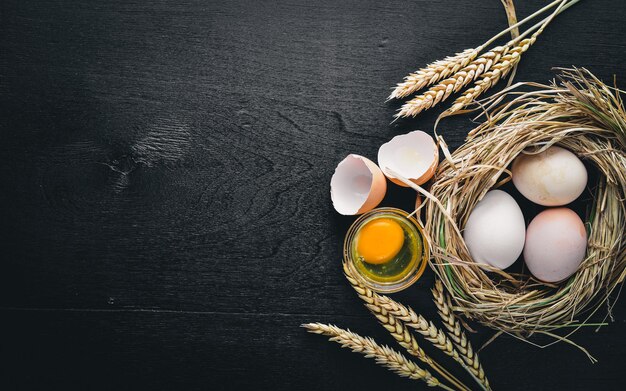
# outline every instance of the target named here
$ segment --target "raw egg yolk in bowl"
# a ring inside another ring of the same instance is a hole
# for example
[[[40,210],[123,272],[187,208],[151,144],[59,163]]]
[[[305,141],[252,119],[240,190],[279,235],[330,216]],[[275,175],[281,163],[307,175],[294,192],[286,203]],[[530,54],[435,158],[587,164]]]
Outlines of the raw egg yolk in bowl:
[[[346,261],[364,283],[372,289],[381,292],[390,293],[406,288],[417,280],[423,272],[428,261],[428,247],[423,238],[422,229],[414,218],[410,217],[407,212],[393,208],[377,208],[363,215],[353,223],[349,230],[344,243],[344,256]]]
[[[364,261],[371,264],[382,264],[391,261],[400,251],[404,243],[404,232],[400,224],[390,218],[381,217],[370,221],[363,226],[360,231],[357,242],[357,251],[362,256]]]

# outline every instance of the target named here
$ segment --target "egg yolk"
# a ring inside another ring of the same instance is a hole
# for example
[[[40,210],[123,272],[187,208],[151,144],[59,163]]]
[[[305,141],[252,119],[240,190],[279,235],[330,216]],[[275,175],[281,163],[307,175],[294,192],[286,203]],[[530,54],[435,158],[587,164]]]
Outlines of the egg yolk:
[[[367,223],[361,228],[357,243],[357,251],[364,261],[373,264],[380,264],[388,262],[396,256],[401,249],[404,243],[404,232],[399,223],[389,218],[378,218]]]

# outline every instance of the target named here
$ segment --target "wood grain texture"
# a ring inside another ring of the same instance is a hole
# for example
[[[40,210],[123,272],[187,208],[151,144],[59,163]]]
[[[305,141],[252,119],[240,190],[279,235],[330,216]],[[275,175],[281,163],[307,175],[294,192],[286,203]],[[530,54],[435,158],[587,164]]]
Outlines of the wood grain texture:
[[[417,389],[422,388],[298,328],[305,321],[333,322],[391,345],[392,341],[368,314],[341,275],[340,258],[343,235],[353,219],[337,216],[330,205],[328,183],[337,162],[350,152],[374,158],[379,145],[395,135],[419,128],[430,131],[438,109],[412,120],[388,124],[399,104],[383,102],[394,84],[423,64],[480,43],[507,25],[500,1],[227,1],[1,1],[0,12],[0,252],[4,271],[0,275],[1,389],[365,389]],[[619,389],[625,351],[626,305],[623,299],[614,308],[615,322],[597,332],[586,329],[573,337],[601,361],[592,366],[578,350],[563,343],[544,350],[502,336],[480,354],[494,389]],[[547,81],[554,66],[585,66],[607,81],[615,74],[623,89],[626,85],[625,2],[585,0],[556,19],[521,62],[517,80]],[[397,297],[435,320],[436,316],[429,293],[431,274]],[[459,146],[472,123],[465,117],[442,123],[441,130],[451,147]],[[405,189],[391,188],[383,204],[411,208],[415,196]],[[546,2],[531,0],[516,3],[520,19]],[[493,332],[481,328],[471,339],[479,347]]]

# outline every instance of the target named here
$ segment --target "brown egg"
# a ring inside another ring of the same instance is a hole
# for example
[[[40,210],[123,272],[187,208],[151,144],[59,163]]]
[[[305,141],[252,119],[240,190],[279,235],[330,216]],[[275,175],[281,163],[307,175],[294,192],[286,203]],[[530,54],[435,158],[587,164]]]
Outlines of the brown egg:
[[[587,245],[587,235],[584,224],[577,214],[568,208],[551,208],[540,213],[532,220],[527,229],[526,240],[523,253],[526,264],[531,273],[538,279],[547,282],[556,282],[564,280],[576,272],[585,257]]]

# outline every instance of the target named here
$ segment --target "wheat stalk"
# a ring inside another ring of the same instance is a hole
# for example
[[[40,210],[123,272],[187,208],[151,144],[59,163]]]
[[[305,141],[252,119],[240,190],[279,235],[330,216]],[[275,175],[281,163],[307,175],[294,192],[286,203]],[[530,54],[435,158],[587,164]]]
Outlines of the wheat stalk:
[[[318,323],[310,323],[302,325],[308,332],[332,337],[329,340],[340,344],[342,347],[351,349],[354,352],[364,354],[366,358],[373,358],[376,363],[385,367],[401,376],[416,380],[421,380],[431,387],[438,386],[446,390],[452,391],[453,390],[441,383],[426,370],[422,369],[414,362],[408,359],[400,353],[386,346],[377,344],[372,338],[362,336],[335,326]]]
[[[483,54],[453,75],[432,87],[423,94],[417,96],[406,102],[395,116],[396,118],[401,117],[413,117],[426,110],[447,99],[451,94],[459,91],[486,71],[489,71],[492,66],[499,61],[503,54],[508,53],[509,46],[499,46]]]
[[[448,334],[453,341],[455,346],[459,351],[462,358],[475,377],[479,379],[485,386],[489,388],[489,382],[484,372],[478,356],[474,351],[462,328],[460,323],[452,311],[450,297],[445,294],[442,282],[438,279],[432,292],[435,304],[438,309],[438,313],[443,321],[444,325],[448,331]]]
[[[568,3],[563,0],[552,14],[542,22],[538,30],[533,33],[530,38],[526,38],[521,40],[514,46],[495,63],[489,71],[485,72],[472,88],[468,89],[464,94],[455,100],[451,107],[441,114],[440,118],[454,114],[475,101],[479,96],[492,87],[515,68],[521,59],[522,54],[526,52],[536,41],[538,36],[543,32],[545,28],[553,19],[557,15],[561,12],[580,0],[573,0]],[[521,38],[529,32],[533,30],[532,26],[526,33],[518,38]]]
[[[488,52],[483,54],[453,75],[431,88],[423,94],[419,95],[405,103],[395,116],[396,118],[405,117],[413,117],[445,100],[453,93],[458,92],[472,81],[481,76],[473,88],[469,89],[453,103],[452,107],[443,113],[442,117],[455,113],[471,103],[479,96],[497,83],[502,78],[513,71],[521,59],[521,55],[525,52],[536,42],[537,38],[544,30],[554,16],[561,12],[567,0],[561,0],[561,4],[552,15],[529,29],[519,38],[509,41],[506,45],[497,47]],[[530,38],[522,39],[526,35],[535,29],[538,29]],[[572,2],[569,6],[576,2]]]
[[[436,83],[456,73],[469,64],[487,47],[492,43],[505,34],[511,31],[517,32],[519,26],[525,23],[559,3],[562,0],[556,0],[519,22],[512,24],[506,29],[502,31],[481,45],[475,48],[468,49],[429,64],[415,72],[405,77],[403,82],[399,82],[387,99],[404,98],[421,89]],[[510,22],[511,18],[509,7],[504,4]]]
[[[507,20],[509,25],[513,25],[517,23],[517,17],[515,7],[513,0],[500,0],[503,5],[507,16]],[[510,34],[512,39],[515,39],[520,36],[519,28],[516,28],[511,30]],[[517,69],[517,65],[510,73],[508,84],[510,85],[515,77]]]
[[[506,12],[508,23],[510,26],[518,23],[514,4],[513,0],[501,0]],[[513,39],[519,36],[519,30],[517,26],[511,30],[511,35]]]
[[[403,348],[423,362],[429,365],[443,377],[460,389],[468,390],[469,388],[462,383],[440,365],[429,357],[419,345],[406,324],[400,319],[385,309],[381,303],[382,299],[388,303],[393,302],[397,307],[399,304],[387,297],[379,295],[360,282],[355,276],[353,271],[347,262],[343,262],[343,267],[346,277],[358,295],[364,302],[366,306],[382,325]],[[440,341],[436,337],[439,333],[436,331],[436,327],[432,324],[433,330],[427,328],[428,340],[435,340],[435,346],[445,351],[448,347],[446,345],[445,340]],[[416,321],[416,325],[421,333],[422,326]],[[434,333],[435,339],[429,335]]]

